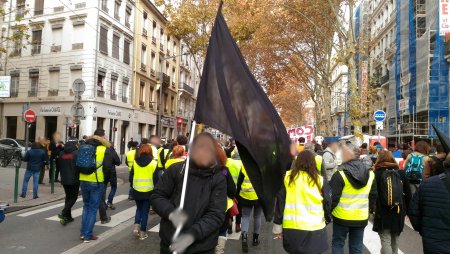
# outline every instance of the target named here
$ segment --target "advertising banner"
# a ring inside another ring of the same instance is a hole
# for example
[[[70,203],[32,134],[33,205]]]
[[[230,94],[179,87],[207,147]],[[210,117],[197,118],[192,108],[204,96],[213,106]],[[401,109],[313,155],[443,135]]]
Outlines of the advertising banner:
[[[439,0],[439,27],[440,35],[445,35],[446,33],[450,33],[450,1],[448,0]]]
[[[8,98],[10,97],[11,85],[11,76],[0,76],[0,98]]]
[[[289,134],[291,140],[295,141],[299,139],[300,137],[304,137],[307,143],[310,142],[312,142],[314,138],[314,125],[307,125],[299,127],[288,129],[287,128],[288,136]]]

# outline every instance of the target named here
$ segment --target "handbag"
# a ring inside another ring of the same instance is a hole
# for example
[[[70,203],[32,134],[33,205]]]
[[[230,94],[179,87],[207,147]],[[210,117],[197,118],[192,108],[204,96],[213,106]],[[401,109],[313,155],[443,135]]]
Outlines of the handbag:
[[[233,217],[239,215],[239,210],[237,204],[237,200],[235,199],[233,199],[233,206],[229,209],[229,213],[230,217]]]

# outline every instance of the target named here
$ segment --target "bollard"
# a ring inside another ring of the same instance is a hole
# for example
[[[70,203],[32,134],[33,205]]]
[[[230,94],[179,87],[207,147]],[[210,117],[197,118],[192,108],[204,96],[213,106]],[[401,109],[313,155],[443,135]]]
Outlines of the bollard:
[[[19,162],[16,166],[15,164],[15,179],[14,196],[14,203],[17,203],[18,201],[18,192],[19,176],[19,170],[20,166]]]
[[[51,177],[50,182],[51,180],[51,194],[54,194],[54,187],[55,173],[56,167],[54,158],[52,161],[51,159],[50,167]]]

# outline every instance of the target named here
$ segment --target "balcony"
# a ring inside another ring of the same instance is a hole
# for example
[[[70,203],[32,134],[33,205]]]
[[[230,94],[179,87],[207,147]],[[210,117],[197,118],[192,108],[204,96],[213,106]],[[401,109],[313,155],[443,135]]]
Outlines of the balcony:
[[[21,48],[17,48],[19,49],[14,49],[10,54],[9,56],[12,57],[16,57],[21,56]]]
[[[151,69],[150,72],[151,76],[155,77],[156,73],[154,69]]]
[[[146,70],[146,64],[142,63],[141,64],[141,70],[145,72]]]
[[[117,100],[117,94],[111,94],[110,98],[112,99],[110,100]]]
[[[83,49],[83,43],[73,43],[72,46],[72,50],[78,50]]]
[[[120,21],[120,16],[116,13],[114,16],[114,18],[118,21]]]
[[[15,91],[11,91],[10,96],[12,98],[14,98],[18,97],[18,91],[17,90]]]
[[[105,91],[101,90],[97,90],[97,96],[103,98],[105,97]]]
[[[162,74],[163,83],[162,81],[163,87],[169,88],[167,87],[170,87],[170,76],[166,75],[168,74],[162,73]],[[158,76],[158,81],[160,78],[160,76]],[[161,73],[158,74],[161,75]]]
[[[140,100],[139,103],[140,108],[144,109],[145,108],[145,104],[144,101]]]
[[[392,59],[392,58],[395,54],[395,49],[389,48],[387,48],[385,52],[385,60],[389,60]]]
[[[51,89],[49,90],[48,91],[48,95],[49,97],[54,96],[58,96],[58,94],[59,90],[57,89]]]
[[[185,92],[191,95],[191,96],[194,95],[194,88],[193,88],[187,84],[185,83],[180,83],[178,89],[179,87],[180,92]]]
[[[58,46],[51,46],[51,52],[56,53],[56,52],[60,52],[61,50],[61,45],[56,45]]]
[[[160,44],[160,51],[163,52],[164,52],[164,46],[161,42]]]
[[[122,102],[124,103],[128,103],[128,98],[126,97],[122,97]]]
[[[129,28],[131,27],[129,20],[128,22],[125,22],[125,26]]]
[[[38,44],[34,44],[32,45],[31,54],[33,55],[40,54],[41,50],[41,46],[40,43]]]
[[[156,47],[156,39],[153,35],[152,38],[152,42]]]
[[[387,83],[389,82],[389,72],[387,72],[387,74],[381,77],[380,76],[379,83],[381,86],[382,86]]]
[[[28,93],[28,97],[37,97],[37,90],[29,90]]]
[[[142,30],[142,35],[145,37],[147,37],[147,31],[144,27]]]
[[[175,82],[172,82],[172,88],[176,89],[175,88]]]

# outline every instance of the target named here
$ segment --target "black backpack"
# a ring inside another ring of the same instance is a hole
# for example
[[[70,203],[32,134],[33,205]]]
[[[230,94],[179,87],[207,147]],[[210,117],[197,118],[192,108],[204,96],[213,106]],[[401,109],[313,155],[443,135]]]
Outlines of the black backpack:
[[[379,194],[380,200],[382,205],[389,207],[392,211],[394,209],[399,215],[400,209],[403,204],[403,183],[399,174],[396,169],[386,169],[382,174],[380,180],[380,185]]]

